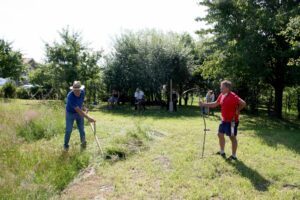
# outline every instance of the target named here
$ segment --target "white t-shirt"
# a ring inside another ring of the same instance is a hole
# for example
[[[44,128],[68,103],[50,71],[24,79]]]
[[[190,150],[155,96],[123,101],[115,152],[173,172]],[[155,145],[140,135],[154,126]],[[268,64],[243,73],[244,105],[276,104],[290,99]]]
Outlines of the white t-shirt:
[[[215,100],[215,95],[213,93],[211,96],[211,101],[214,102]]]
[[[142,91],[138,91],[140,92],[135,92],[134,97],[138,100],[140,100],[144,98],[144,92]]]

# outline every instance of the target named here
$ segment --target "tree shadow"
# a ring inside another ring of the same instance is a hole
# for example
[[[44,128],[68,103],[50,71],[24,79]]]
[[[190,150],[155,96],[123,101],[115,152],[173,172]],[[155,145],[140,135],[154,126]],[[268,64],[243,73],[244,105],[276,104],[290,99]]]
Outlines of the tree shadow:
[[[283,145],[289,149],[295,152],[300,153],[300,121],[295,121],[281,120],[273,118],[262,116],[258,116],[250,118],[242,121],[241,125],[240,130],[255,130],[255,135],[262,139],[265,144],[274,148],[278,148],[278,146]]]
[[[233,162],[232,161],[228,161],[228,163],[234,167],[242,177],[244,177],[250,180],[252,184],[255,188],[256,190],[264,192],[264,191],[268,191],[268,187],[270,186],[271,182],[265,178],[255,170],[251,168],[244,164],[244,162],[239,160],[237,160]]]

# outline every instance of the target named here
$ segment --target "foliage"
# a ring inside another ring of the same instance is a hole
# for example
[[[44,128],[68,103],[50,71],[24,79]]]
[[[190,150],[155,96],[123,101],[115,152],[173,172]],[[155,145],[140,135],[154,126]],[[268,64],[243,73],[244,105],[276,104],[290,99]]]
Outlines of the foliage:
[[[31,77],[34,82],[40,82],[38,75],[45,71],[46,73],[44,76],[50,77],[50,80],[47,84],[54,88],[60,88],[62,91],[57,91],[63,98],[69,89],[72,84],[74,80],[80,80],[84,84],[88,84],[98,86],[100,75],[99,59],[101,58],[101,52],[96,52],[89,48],[82,40],[81,34],[77,32],[73,32],[66,28],[59,33],[61,40],[60,42],[53,42],[53,44],[46,43],[46,60],[47,66],[42,67],[32,74]],[[89,92],[90,88],[87,88],[87,95]]]
[[[4,98],[14,98],[16,95],[16,87],[14,83],[10,81],[8,82],[7,82],[3,85],[2,89]]]
[[[11,78],[15,80],[19,80],[20,77],[24,67],[22,61],[22,54],[18,51],[13,50],[11,45],[12,44],[2,39],[0,39],[0,77],[7,78]]]
[[[18,87],[16,90],[16,94],[17,98],[22,99],[29,99],[30,97],[30,93],[29,89],[21,88],[23,87]]]
[[[299,17],[298,15],[300,7],[297,1],[216,1],[203,0],[200,4],[208,7],[208,13],[206,17],[197,19],[208,22],[211,25],[209,29],[197,32],[202,35],[213,34],[212,42],[210,44],[213,51],[205,60],[202,66],[204,75],[209,76],[229,78],[235,82],[238,86],[244,86],[243,93],[250,94],[254,97],[259,93],[263,84],[271,84],[275,91],[275,110],[277,117],[281,118],[282,108],[282,99],[283,91],[286,86],[298,84],[296,80],[300,73],[299,62],[299,44],[297,47],[297,42],[299,39]],[[255,100],[251,100],[256,105]]]
[[[109,90],[114,89],[132,94],[138,86],[143,89],[149,96],[154,95],[159,95],[163,85],[168,84],[169,80],[173,78],[174,87],[178,89],[183,87],[190,79],[193,66],[193,57],[191,54],[192,49],[190,46],[194,41],[187,35],[180,35],[172,33],[166,34],[152,30],[147,30],[136,33],[130,31],[117,38],[114,44],[114,52],[106,58],[106,66],[104,70],[104,80]]]

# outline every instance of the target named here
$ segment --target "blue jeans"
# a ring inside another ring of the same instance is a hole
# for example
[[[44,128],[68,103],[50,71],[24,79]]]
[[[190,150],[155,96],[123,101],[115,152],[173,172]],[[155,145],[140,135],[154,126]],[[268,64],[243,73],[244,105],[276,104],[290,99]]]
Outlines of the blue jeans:
[[[64,142],[64,148],[69,148],[69,142],[71,135],[73,127],[74,122],[76,119],[76,123],[80,134],[81,143],[85,143],[86,142],[85,138],[84,123],[84,117],[82,117],[77,113],[66,112],[66,126]]]

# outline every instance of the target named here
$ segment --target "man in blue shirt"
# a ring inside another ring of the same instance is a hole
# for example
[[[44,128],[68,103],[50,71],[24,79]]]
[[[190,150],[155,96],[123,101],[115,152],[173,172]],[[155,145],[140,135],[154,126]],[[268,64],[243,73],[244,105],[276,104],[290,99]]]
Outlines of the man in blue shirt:
[[[83,85],[81,85],[80,81],[74,81],[73,86],[70,87],[71,91],[69,92],[67,96],[66,113],[66,129],[64,141],[64,150],[68,152],[69,146],[69,142],[73,126],[74,121],[76,121],[78,129],[80,133],[81,145],[82,148],[86,148],[86,143],[84,127],[84,116],[90,122],[95,122],[95,120],[91,117],[86,114],[83,110],[83,105],[85,94]]]

